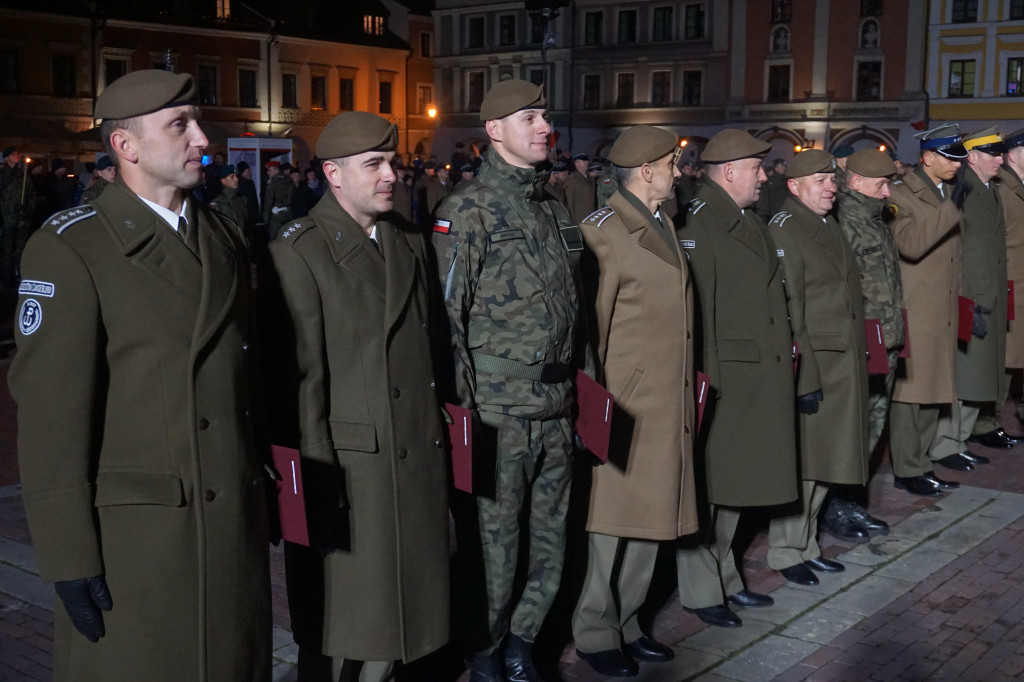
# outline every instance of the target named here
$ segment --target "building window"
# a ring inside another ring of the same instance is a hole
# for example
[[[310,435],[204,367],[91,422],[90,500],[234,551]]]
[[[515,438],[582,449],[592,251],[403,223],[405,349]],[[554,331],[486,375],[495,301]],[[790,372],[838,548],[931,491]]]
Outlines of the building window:
[[[294,109],[298,109],[297,84],[297,74],[292,74],[286,73],[282,75],[282,108]]]
[[[771,48],[771,53],[788,53],[790,50],[790,32],[787,26],[779,26],[774,29],[772,33]]]
[[[860,0],[860,17],[867,17],[880,16],[883,14],[882,5],[882,0]]]
[[[258,106],[257,95],[257,71],[253,69],[239,69],[238,77],[239,79],[239,106],[244,107],[253,108]]]
[[[434,103],[433,90],[433,86],[431,85],[417,84],[417,108],[415,113],[420,114],[425,114],[430,105]]]
[[[485,19],[482,17],[471,17],[468,21],[468,39],[467,48],[481,48],[484,46],[485,32]]]
[[[1007,70],[1006,96],[1020,96],[1024,95],[1024,58],[1020,57],[1008,59]]]
[[[104,60],[104,67],[105,85],[109,85],[127,73],[128,62],[127,59],[106,57]]]
[[[652,75],[651,105],[655,107],[666,107],[671,105],[671,71],[654,71]]]
[[[952,0],[952,8],[951,21],[955,23],[977,22],[978,0]]]
[[[1009,20],[1019,20],[1024,19],[1024,0],[1011,0],[1009,8]]]
[[[683,72],[683,81],[682,104],[685,106],[697,106],[701,104],[702,76],[702,71],[698,70],[687,70]]]
[[[231,4],[230,0],[216,0],[216,17],[219,19],[229,19],[231,16]]]
[[[0,93],[17,93],[19,89],[19,76],[18,53],[4,50],[0,52]]]
[[[950,70],[948,88],[948,97],[953,98],[965,98],[974,96],[975,74],[975,60],[952,60],[949,64]]]
[[[877,21],[873,20],[869,20],[864,22],[861,28],[860,47],[864,49],[879,49],[880,35]]]
[[[791,21],[792,9],[792,0],[771,0],[770,9],[770,23],[787,23]]]
[[[791,66],[788,64],[769,65],[768,78],[768,83],[767,102],[786,102],[790,100],[790,80]]]
[[[479,111],[480,109],[484,93],[484,73],[481,71],[474,71],[467,74],[467,100],[466,111],[472,112]]]
[[[340,102],[339,106],[342,111],[351,111],[355,109],[354,100],[354,78],[341,78],[339,82]]]
[[[603,26],[604,12],[586,12],[584,19],[584,45],[591,46],[603,44]]]
[[[74,58],[69,55],[54,55],[52,58],[52,79],[53,95],[60,97],[74,97],[77,93]]]
[[[512,46],[516,44],[516,19],[515,15],[503,15],[499,17],[499,45],[504,46]]]
[[[529,81],[535,85],[542,85],[545,81],[543,68],[531,68],[529,71]]]
[[[618,14],[618,35],[617,42],[621,44],[635,43],[637,39],[637,10],[620,10]]]
[[[669,41],[673,39],[673,7],[668,6],[666,7],[656,7],[653,11],[653,24],[652,39],[655,41]]]
[[[702,4],[686,5],[685,13],[684,38],[688,40],[701,39],[705,37],[705,6]]]
[[[539,14],[532,14],[530,17],[530,44],[540,44],[544,41],[547,24],[547,19]]]
[[[201,66],[197,66],[197,77],[198,103],[203,106],[216,106],[218,103],[218,70],[216,66]]]
[[[590,74],[583,77],[583,101],[582,105],[583,109],[598,109],[600,106],[600,85],[601,77],[597,74]]]
[[[432,34],[428,32],[420,32],[420,57],[429,58],[432,56]]]
[[[379,82],[379,113],[384,114],[388,114],[392,113],[392,82]]]
[[[856,89],[856,99],[859,101],[878,101],[881,99],[882,65],[881,61],[858,61],[857,66]]]
[[[634,73],[619,73],[617,77],[616,107],[627,108],[634,106]]]
[[[311,108],[314,110],[326,111],[327,105],[326,77],[322,76],[312,76],[310,84],[311,86]]]
[[[366,35],[383,36],[385,32],[386,26],[385,18],[383,16],[369,15],[364,15],[363,20],[363,30]]]

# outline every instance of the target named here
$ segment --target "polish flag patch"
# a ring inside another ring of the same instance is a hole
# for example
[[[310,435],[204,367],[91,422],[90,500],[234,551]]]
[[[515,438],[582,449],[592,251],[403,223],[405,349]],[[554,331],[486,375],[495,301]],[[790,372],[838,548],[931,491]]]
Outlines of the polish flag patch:
[[[437,219],[433,226],[433,232],[445,234],[449,234],[451,225],[451,221]]]

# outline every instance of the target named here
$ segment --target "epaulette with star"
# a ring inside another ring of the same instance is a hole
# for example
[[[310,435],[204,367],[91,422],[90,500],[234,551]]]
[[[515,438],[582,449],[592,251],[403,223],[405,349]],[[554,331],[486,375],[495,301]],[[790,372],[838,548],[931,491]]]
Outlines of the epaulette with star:
[[[287,241],[294,242],[311,229],[315,224],[314,220],[307,218],[302,218],[287,224],[281,228],[278,238]]]
[[[689,206],[688,212],[695,215],[706,205],[706,201],[702,199],[695,197],[688,202]]]
[[[615,213],[614,210],[607,206],[605,206],[595,211],[582,221],[582,224],[600,226],[604,221]]]
[[[73,225],[96,215],[96,210],[88,205],[83,205],[76,207],[62,210],[54,214],[43,223],[43,227],[54,230],[58,235],[63,234],[65,230]]]
[[[781,227],[788,219],[792,217],[792,214],[784,211],[781,211],[775,215],[769,223],[769,227]]]

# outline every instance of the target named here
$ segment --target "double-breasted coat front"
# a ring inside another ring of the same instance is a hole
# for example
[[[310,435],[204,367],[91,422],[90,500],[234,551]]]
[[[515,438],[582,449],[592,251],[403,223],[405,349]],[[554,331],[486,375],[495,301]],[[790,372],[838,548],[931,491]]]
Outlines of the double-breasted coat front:
[[[1012,169],[1005,165],[999,171],[997,188],[1002,208],[1006,231],[1007,277],[1014,285],[1014,319],[1008,321],[1006,344],[1006,367],[1011,368],[1024,368],[1024,184]]]

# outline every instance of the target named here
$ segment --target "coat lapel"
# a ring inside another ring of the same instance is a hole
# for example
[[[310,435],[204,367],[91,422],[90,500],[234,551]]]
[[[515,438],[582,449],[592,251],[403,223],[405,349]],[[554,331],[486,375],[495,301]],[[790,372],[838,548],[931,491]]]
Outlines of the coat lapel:
[[[197,238],[202,266],[202,295],[194,334],[193,349],[202,349],[214,335],[233,307],[239,283],[238,262],[239,255],[234,247],[220,232],[223,227],[219,224],[215,226],[211,221],[216,219],[198,215],[191,200],[187,216],[191,229],[197,230]]]
[[[338,265],[354,276],[368,283],[384,298],[387,284],[386,280],[385,263],[365,232],[340,206],[333,194],[327,192],[310,212],[327,239],[333,258]]]
[[[399,228],[385,221],[378,221],[378,235],[382,237],[382,243],[385,263],[386,279],[385,326],[389,330],[394,326],[405,309],[412,291],[418,268],[415,257]]]
[[[638,244],[675,268],[681,268],[681,262],[679,254],[673,252],[663,237],[658,232],[654,226],[649,225],[648,219],[633,207],[629,201],[618,192],[609,199],[608,204],[622,220],[624,225],[629,233],[637,235]]]

